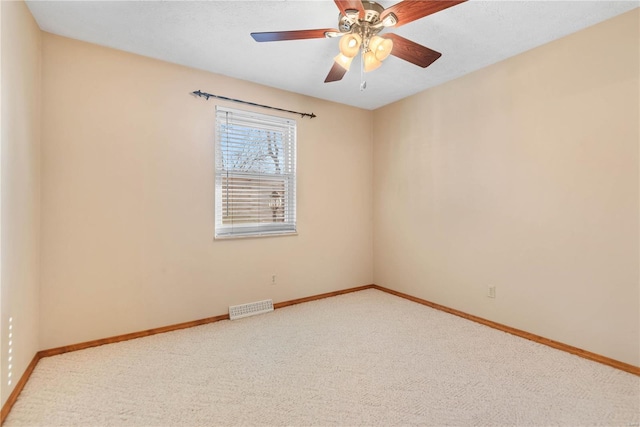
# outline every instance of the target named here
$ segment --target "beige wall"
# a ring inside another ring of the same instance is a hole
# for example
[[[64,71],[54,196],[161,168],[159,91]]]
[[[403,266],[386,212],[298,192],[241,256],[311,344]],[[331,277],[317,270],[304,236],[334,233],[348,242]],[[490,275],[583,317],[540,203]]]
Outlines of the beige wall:
[[[0,399],[3,405],[38,349],[38,345],[40,210],[40,77],[41,33],[24,3],[2,1],[0,5],[2,18],[1,127],[1,193],[1,276],[1,373]],[[12,358],[11,364],[12,384],[8,386],[9,362],[9,339],[8,320],[13,317]]]
[[[43,114],[41,336],[43,349],[227,313],[229,305],[271,298],[276,302],[372,283],[372,177],[371,112],[360,110],[44,33],[43,44]],[[317,119],[298,118],[298,236],[214,241],[214,102],[189,95],[197,90],[316,114]],[[272,275],[277,274],[277,285],[270,285]]]
[[[637,9],[606,22],[375,111],[374,118],[374,283],[633,364],[640,365],[638,154],[639,136],[639,13]],[[496,286],[496,299],[486,298],[488,285]]]

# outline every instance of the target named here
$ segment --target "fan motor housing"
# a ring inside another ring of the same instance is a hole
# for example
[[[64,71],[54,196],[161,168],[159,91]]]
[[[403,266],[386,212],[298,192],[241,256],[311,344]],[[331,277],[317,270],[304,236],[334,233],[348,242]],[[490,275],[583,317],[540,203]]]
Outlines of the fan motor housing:
[[[345,11],[345,14],[340,13],[338,27],[341,32],[347,32],[351,30],[354,25],[358,23],[361,24],[366,23],[370,25],[377,24],[380,20],[380,16],[384,9],[380,4],[370,1],[362,1],[364,12],[364,16],[361,20],[359,17],[359,11],[350,9]]]

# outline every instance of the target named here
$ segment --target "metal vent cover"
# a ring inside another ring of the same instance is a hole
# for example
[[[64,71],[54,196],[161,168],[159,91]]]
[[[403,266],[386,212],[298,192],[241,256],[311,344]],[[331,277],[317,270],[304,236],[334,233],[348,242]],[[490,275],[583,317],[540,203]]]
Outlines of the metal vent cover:
[[[269,312],[274,310],[272,299],[255,302],[232,306],[229,306],[229,312],[230,320],[234,320],[246,317],[264,313]]]

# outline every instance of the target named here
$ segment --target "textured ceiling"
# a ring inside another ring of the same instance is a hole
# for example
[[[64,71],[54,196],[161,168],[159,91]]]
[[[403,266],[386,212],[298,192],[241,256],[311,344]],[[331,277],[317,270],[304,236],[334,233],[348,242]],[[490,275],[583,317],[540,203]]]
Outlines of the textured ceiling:
[[[342,81],[325,84],[324,80],[338,51],[338,39],[319,39],[258,43],[249,36],[250,32],[324,28],[337,28],[338,10],[333,1],[263,1],[26,1],[41,30],[56,34],[311,96],[368,109],[374,109],[416,93],[610,18],[639,6],[639,1],[493,1],[471,0],[398,28],[389,30],[442,53],[442,57],[425,70],[391,55],[378,70],[365,74],[367,89],[361,92],[359,64],[357,60]],[[386,8],[397,1],[378,1]]]

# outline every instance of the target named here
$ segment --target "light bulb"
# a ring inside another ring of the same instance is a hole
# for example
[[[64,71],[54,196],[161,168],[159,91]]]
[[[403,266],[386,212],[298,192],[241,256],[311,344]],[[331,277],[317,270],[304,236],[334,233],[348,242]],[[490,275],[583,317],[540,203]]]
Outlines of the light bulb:
[[[364,71],[367,72],[373,71],[381,66],[382,62],[377,59],[375,55],[372,51],[367,51],[364,55]]]
[[[390,39],[385,39],[379,36],[375,36],[371,38],[369,45],[370,50],[374,53],[375,57],[378,61],[383,61],[390,55],[393,48],[393,41]]]
[[[358,53],[362,40],[359,35],[354,33],[346,34],[341,38],[339,45],[340,50],[343,55],[347,57],[352,58]]]
[[[350,67],[351,63],[353,59],[352,57],[345,56],[344,54],[340,53],[333,60],[343,68],[348,71]]]

